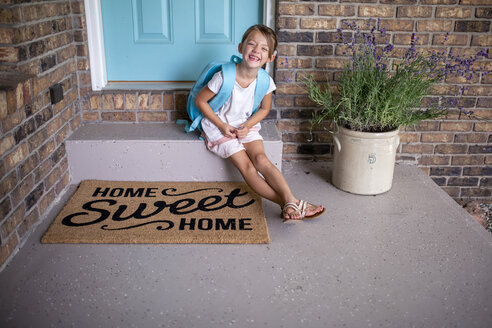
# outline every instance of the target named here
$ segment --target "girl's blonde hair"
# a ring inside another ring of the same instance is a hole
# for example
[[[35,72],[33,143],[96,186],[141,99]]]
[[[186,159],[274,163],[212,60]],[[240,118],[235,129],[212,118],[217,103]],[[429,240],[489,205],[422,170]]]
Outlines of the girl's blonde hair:
[[[273,55],[277,47],[278,42],[277,39],[276,33],[270,28],[262,24],[257,24],[252,26],[243,34],[241,42],[243,44],[251,33],[254,31],[258,31],[262,33],[265,37],[267,41],[269,49],[269,56]]]

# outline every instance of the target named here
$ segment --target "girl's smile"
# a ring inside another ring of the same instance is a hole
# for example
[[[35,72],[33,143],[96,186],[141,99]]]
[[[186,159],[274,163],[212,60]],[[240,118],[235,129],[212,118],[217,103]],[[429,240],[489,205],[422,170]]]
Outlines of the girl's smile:
[[[248,37],[244,43],[239,44],[238,50],[242,53],[245,64],[251,68],[259,68],[268,62],[273,62],[274,56],[269,57],[269,48],[267,40],[265,36],[261,32],[257,31],[253,31]]]

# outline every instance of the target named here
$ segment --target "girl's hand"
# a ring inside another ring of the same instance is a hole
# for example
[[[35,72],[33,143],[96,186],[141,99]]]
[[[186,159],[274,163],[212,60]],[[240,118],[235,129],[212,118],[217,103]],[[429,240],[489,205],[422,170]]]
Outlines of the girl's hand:
[[[236,129],[232,126],[226,123],[224,123],[220,126],[220,130],[225,137],[231,138],[235,138],[237,137],[236,133]]]
[[[236,131],[237,137],[238,139],[242,139],[246,137],[249,132],[249,128],[248,128],[242,124]]]

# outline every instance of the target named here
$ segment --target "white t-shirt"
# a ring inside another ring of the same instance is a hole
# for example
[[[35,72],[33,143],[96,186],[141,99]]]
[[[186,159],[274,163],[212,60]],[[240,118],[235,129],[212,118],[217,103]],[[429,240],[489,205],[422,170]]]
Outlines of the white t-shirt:
[[[236,81],[230,97],[220,109],[215,113],[220,117],[222,121],[234,127],[238,127],[249,119],[253,110],[254,100],[254,95],[256,84],[256,78],[248,87],[244,88],[239,85]],[[224,137],[220,131],[211,121],[204,117],[201,122],[203,131],[210,142],[214,142]],[[223,82],[222,72],[218,71],[212,78],[207,85],[210,90],[216,94],[218,93]],[[270,76],[270,85],[268,89],[267,94],[277,89],[272,78]],[[260,123],[254,126],[259,130],[261,127]]]

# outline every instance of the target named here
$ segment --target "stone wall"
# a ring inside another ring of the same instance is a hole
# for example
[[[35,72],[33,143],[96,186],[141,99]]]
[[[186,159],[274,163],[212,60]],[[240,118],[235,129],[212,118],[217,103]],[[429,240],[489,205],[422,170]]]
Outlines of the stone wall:
[[[79,70],[88,70],[83,11],[83,1],[34,1],[0,0],[0,172],[2,177],[0,183],[0,268],[18,249],[26,240],[30,233],[58,196],[63,193],[70,180],[64,142],[78,127],[81,121],[78,99],[82,96],[78,87]],[[51,103],[49,87],[61,83],[63,90],[63,99],[55,105]]]

